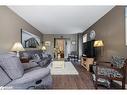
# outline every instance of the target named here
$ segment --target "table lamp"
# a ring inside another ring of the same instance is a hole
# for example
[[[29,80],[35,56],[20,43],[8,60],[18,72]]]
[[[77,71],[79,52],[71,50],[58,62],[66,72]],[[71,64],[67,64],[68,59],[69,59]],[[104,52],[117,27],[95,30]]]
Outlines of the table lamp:
[[[104,45],[102,40],[98,40],[94,42],[94,47],[103,47]]]
[[[102,40],[97,40],[95,41],[94,42],[94,47],[99,48],[100,48],[100,56],[102,56],[101,47],[105,46],[104,45]]]
[[[20,57],[19,53],[20,51],[24,51],[24,49],[21,43],[20,42],[16,42],[13,46],[11,50],[14,51],[18,52],[17,53],[17,57]]]
[[[44,46],[42,46],[42,51],[46,51],[46,47]]]

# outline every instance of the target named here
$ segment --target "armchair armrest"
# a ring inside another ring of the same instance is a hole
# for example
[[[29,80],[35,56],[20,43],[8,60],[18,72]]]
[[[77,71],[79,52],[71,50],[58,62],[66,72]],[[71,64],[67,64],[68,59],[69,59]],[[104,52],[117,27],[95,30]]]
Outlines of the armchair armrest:
[[[112,66],[111,62],[107,61],[97,61],[99,62],[95,62],[93,63],[97,66],[104,67],[108,67],[106,68],[110,67],[108,68],[112,67]]]
[[[95,64],[97,65],[95,66],[104,68],[113,69],[119,71],[123,68],[119,68],[112,65],[111,62],[107,61],[100,61]]]

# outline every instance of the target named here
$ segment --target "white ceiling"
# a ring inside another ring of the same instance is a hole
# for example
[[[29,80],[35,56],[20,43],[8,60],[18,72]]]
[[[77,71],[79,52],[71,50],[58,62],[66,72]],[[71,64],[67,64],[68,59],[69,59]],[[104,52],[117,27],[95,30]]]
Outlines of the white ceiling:
[[[112,6],[8,6],[8,7],[25,20],[41,32],[45,34],[70,34],[79,33],[84,31],[88,28],[103,16],[114,7]]]

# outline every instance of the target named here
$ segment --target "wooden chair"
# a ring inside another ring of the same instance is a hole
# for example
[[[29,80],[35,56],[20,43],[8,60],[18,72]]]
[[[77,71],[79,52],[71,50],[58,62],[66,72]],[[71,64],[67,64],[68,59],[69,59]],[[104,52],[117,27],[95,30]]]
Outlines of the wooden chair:
[[[100,62],[96,62],[95,71],[95,87],[97,90],[98,86],[98,80],[99,78],[107,80],[110,82],[110,88],[111,86],[111,85],[113,81],[114,80],[123,82],[122,83],[122,89],[125,89],[126,77],[126,71],[127,63],[127,59],[123,61],[123,65],[121,66],[117,66],[114,64],[111,63],[113,62],[103,62],[105,61]],[[118,61],[119,59],[118,57],[118,59],[116,58]]]

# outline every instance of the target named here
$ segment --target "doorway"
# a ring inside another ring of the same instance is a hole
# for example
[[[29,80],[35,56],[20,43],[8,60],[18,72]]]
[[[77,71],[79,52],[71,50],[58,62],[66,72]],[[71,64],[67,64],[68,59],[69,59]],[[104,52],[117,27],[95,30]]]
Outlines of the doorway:
[[[54,38],[54,58],[61,59],[65,58],[64,57],[64,51],[65,43],[65,39],[63,38]]]

